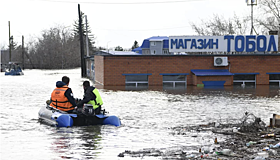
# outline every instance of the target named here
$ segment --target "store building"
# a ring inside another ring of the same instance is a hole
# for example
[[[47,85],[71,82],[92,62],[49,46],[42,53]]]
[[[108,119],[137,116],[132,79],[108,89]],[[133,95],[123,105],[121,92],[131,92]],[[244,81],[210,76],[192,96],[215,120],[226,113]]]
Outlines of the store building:
[[[218,86],[243,85],[269,85],[277,84],[280,88],[280,55],[278,51],[278,36],[231,36],[227,37],[217,36],[210,36],[206,37],[198,36],[178,36],[169,38],[167,42],[165,38],[151,38],[143,40],[142,49],[142,55],[98,55],[94,57],[95,61],[95,82],[105,86],[123,86],[146,87],[152,86],[175,87],[186,87],[187,85]],[[168,53],[185,52],[187,53],[206,52],[202,55],[191,54],[193,55],[171,55],[157,54],[165,50],[168,46]],[[147,54],[148,53],[155,53],[155,55]],[[152,42],[156,46],[151,46]]]

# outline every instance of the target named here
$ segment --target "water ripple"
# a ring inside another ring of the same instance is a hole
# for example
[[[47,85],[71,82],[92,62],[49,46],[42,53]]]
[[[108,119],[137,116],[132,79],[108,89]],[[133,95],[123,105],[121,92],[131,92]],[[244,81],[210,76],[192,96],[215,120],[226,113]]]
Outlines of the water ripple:
[[[171,152],[177,148],[181,148],[187,152],[202,146],[203,145],[210,147],[213,142],[214,134],[209,131],[203,131],[199,132],[193,131],[184,132],[183,129],[193,125],[206,124],[210,122],[229,123],[238,121],[243,116],[245,112],[249,112],[261,118],[265,123],[269,123],[269,118],[274,113],[280,113],[280,88],[259,89],[227,88],[220,90],[199,88],[188,86],[186,90],[177,91],[171,90],[166,90],[128,91],[108,89],[99,89],[104,102],[104,107],[110,114],[118,116],[121,120],[122,126],[118,127],[110,126],[97,126],[65,128],[55,128],[38,122],[38,112],[41,107],[50,96],[57,80],[60,80],[62,76],[67,75],[70,77],[70,86],[74,93],[75,97],[80,98],[83,96],[82,84],[85,79],[80,77],[80,69],[73,69],[71,70],[24,70],[25,75],[17,77],[0,75],[1,110],[0,112],[1,134],[1,148],[0,153],[3,159],[40,159],[44,160],[55,159],[118,159],[118,154],[127,150],[138,150],[152,148],[164,152]],[[220,136],[219,139],[222,140],[227,137]]]

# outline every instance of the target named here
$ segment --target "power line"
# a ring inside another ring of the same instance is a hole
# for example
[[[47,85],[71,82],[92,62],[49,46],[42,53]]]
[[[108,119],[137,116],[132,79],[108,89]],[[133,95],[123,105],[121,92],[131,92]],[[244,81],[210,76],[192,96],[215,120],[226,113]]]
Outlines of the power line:
[[[117,5],[132,4],[158,4],[163,3],[161,4],[166,3],[179,3],[195,1],[204,1],[202,0],[182,0],[170,1],[172,0],[166,1],[159,1],[155,2],[157,1],[151,2],[153,1],[141,2],[101,2],[85,1],[76,1],[60,0],[35,0],[38,1],[43,1],[52,2],[69,3],[79,3],[96,4],[100,4],[104,5],[113,4]]]
[[[190,26],[181,26],[179,27],[165,28],[152,29],[148,29],[136,30],[121,30],[113,29],[99,28],[92,28],[95,29],[103,30],[116,31],[148,31],[159,30],[163,30],[174,29],[181,28],[192,27]]]

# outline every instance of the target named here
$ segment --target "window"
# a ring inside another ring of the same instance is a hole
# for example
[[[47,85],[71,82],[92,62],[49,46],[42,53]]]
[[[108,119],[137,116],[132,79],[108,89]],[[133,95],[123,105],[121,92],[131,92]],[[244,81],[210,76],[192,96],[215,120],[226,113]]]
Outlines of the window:
[[[269,80],[271,81],[276,80],[280,80],[280,73],[278,74],[269,74]]]
[[[156,46],[156,42],[151,42],[151,46]]]
[[[269,74],[269,85],[278,85],[280,88],[280,73],[266,73]]]
[[[163,76],[163,88],[167,89],[170,88],[186,88],[187,84],[187,77],[185,77],[189,74],[187,73],[169,73],[171,74],[165,73],[161,73],[163,74],[159,74]]]
[[[128,87],[144,88],[148,88],[148,75],[152,75],[150,74],[122,74],[125,75],[125,85]]]
[[[255,75],[234,75],[233,79],[234,78],[233,80],[235,81],[236,79],[236,81],[241,80],[255,80]]]
[[[258,73],[235,73],[233,77],[233,85],[236,85],[244,87],[247,86],[255,86],[256,84],[256,74],[260,74]]]

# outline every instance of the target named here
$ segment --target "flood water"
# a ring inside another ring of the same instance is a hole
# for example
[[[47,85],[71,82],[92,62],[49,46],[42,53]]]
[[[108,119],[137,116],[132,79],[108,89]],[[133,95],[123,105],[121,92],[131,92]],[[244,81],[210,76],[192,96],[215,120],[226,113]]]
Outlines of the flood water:
[[[204,88],[200,88],[189,86],[183,90],[172,90],[164,91],[160,88],[142,91],[136,91],[126,90],[110,87],[106,89],[99,89],[104,102],[104,107],[109,114],[118,116],[123,124],[119,127],[111,126],[95,126],[64,128],[57,128],[45,125],[38,122],[38,112],[41,107],[45,105],[46,100],[50,98],[51,93],[55,87],[55,83],[65,75],[70,77],[70,85],[76,98],[82,98],[83,94],[82,84],[85,78],[81,78],[80,69],[73,69],[69,70],[24,70],[24,76],[5,76],[3,71],[0,76],[1,101],[0,119],[1,127],[0,160],[15,159],[38,159],[42,160],[75,159],[131,159],[131,157],[118,157],[119,153],[129,150],[135,151],[143,149],[153,148],[165,151],[177,148],[189,148],[189,149],[212,144],[215,136],[213,133],[201,133],[192,132],[183,135],[175,134],[174,127],[184,127],[192,125],[206,124],[210,122],[228,123],[233,121],[237,121],[243,116],[246,111],[251,113],[261,118],[267,125],[273,113],[280,114],[280,91],[279,86],[272,87],[266,86],[261,86],[245,88],[237,87],[231,87],[219,89]],[[161,159],[161,157],[153,157],[137,157],[133,159]],[[221,141],[226,137],[218,136]]]

